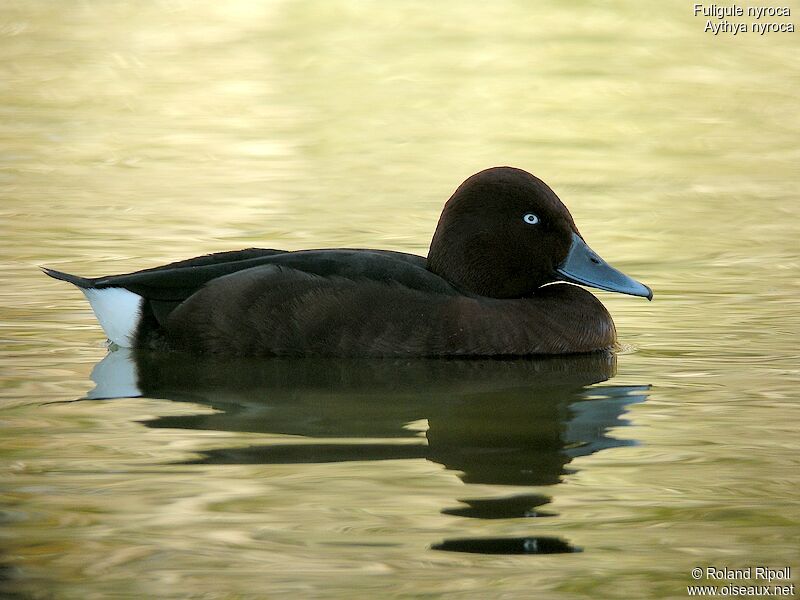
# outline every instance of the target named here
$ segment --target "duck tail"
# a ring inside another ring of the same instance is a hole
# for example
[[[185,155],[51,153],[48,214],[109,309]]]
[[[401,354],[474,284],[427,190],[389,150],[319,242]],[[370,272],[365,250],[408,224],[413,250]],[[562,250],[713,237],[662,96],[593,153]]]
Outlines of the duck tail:
[[[79,288],[88,300],[97,319],[109,340],[120,347],[129,348],[135,346],[135,338],[142,317],[143,297],[131,291],[121,287],[96,287],[94,281],[90,279],[42,267],[43,272],[53,278],[71,283]]]
[[[73,284],[82,289],[89,289],[94,287],[93,283],[90,279],[62,272],[44,267],[39,268],[47,275],[55,279],[65,281]]]

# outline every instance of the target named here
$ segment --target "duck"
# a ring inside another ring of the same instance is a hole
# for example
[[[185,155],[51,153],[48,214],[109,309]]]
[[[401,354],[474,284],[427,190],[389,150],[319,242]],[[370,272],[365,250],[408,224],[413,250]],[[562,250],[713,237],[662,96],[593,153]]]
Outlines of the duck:
[[[42,267],[46,275],[76,285],[88,300],[110,344],[125,348],[215,356],[468,357],[513,357],[576,354],[615,350],[617,343],[616,327],[607,309],[585,286],[653,300],[653,290],[610,265],[588,246],[565,205],[545,182],[523,169],[505,166],[486,169],[467,178],[446,202],[434,232],[427,257],[392,250],[339,248],[289,251],[263,248],[218,252],[126,274],[88,278]]]

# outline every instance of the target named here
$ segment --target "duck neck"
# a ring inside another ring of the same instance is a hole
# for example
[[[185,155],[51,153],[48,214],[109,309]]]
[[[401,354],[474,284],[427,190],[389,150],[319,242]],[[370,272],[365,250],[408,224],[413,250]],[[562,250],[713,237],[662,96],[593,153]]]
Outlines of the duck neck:
[[[530,275],[519,263],[519,255],[504,248],[494,248],[490,263],[484,253],[474,251],[474,238],[471,246],[459,243],[439,244],[435,235],[427,260],[427,269],[451,283],[462,290],[476,295],[495,298],[520,298],[530,295],[537,286],[532,280]]]

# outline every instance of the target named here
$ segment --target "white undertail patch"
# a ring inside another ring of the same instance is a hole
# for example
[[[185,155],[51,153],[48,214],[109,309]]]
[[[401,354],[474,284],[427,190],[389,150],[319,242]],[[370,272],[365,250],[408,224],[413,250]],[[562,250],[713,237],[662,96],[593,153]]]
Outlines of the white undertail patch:
[[[118,346],[127,348],[132,347],[137,327],[141,319],[142,297],[125,289],[111,287],[102,289],[80,288],[89,301],[97,319],[109,340]]]

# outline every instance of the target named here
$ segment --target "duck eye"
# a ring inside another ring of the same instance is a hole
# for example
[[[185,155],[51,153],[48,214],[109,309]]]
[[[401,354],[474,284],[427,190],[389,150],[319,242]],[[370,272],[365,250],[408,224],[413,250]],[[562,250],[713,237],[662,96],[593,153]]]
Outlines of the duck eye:
[[[526,224],[533,225],[537,224],[540,220],[538,216],[536,214],[532,213],[526,213],[523,217],[523,219]]]

